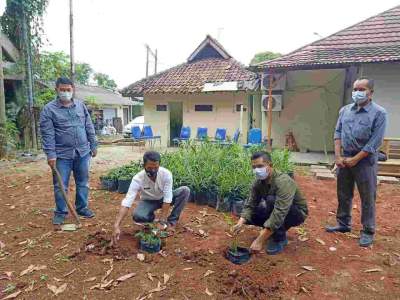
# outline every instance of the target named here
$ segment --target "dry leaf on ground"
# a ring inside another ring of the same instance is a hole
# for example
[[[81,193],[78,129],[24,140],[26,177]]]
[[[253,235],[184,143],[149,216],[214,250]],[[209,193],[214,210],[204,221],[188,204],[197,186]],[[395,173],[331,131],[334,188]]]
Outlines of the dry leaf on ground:
[[[126,280],[135,276],[136,276],[136,273],[130,273],[125,275],[124,275],[120,277],[117,279],[115,280],[118,282],[122,282]]]
[[[0,241],[0,250],[3,250],[5,247],[6,246],[4,242]]]
[[[377,272],[381,272],[384,270],[380,268],[374,268],[372,269],[368,269],[363,272],[368,273]]]
[[[308,271],[315,271],[316,269],[314,267],[310,266],[302,266],[302,268]]]
[[[206,277],[214,273],[215,273],[215,272],[211,270],[207,270],[205,274],[204,273],[203,277]]]
[[[205,293],[209,296],[213,296],[213,292],[212,294],[208,289],[208,286],[205,291]]]
[[[187,268],[184,268],[183,271],[188,271],[194,269],[190,267]]]
[[[58,287],[54,285],[47,284],[47,288],[51,290],[56,297],[58,295],[65,291],[66,287],[67,287],[67,283],[64,283],[64,284]]]
[[[154,274],[148,273],[147,274],[147,275],[150,281],[153,281],[154,280],[153,275]]]
[[[141,253],[138,253],[137,255],[137,259],[142,262],[145,260],[145,255]]]
[[[321,239],[317,238],[316,241],[322,245],[326,245],[326,243]]]
[[[168,282],[170,278],[170,275],[164,273],[163,277],[164,283],[165,286]]]
[[[31,273],[35,271],[43,270],[47,268],[47,266],[43,265],[30,265],[27,269],[23,270],[20,274],[20,276],[23,276]]]
[[[92,277],[85,279],[84,282],[92,282],[96,280],[96,277]]]
[[[16,299],[14,298],[18,297],[19,294],[23,292],[20,290],[3,298],[1,298],[1,300]]]
[[[63,276],[64,278],[69,276],[74,273],[77,269],[76,268],[72,270],[64,275]]]

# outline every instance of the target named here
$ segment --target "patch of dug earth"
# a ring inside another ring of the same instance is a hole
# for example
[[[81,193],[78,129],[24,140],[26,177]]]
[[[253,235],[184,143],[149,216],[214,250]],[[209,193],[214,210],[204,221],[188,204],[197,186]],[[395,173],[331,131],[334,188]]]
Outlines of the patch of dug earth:
[[[92,234],[89,234],[85,243],[81,250],[87,253],[99,256],[110,255],[117,260],[120,260],[132,258],[137,252],[137,242],[132,235],[128,234],[121,234],[121,238],[118,247],[111,246],[111,237],[104,232],[100,231],[97,231]]]
[[[222,272],[221,276],[217,277],[217,282],[220,283],[220,293],[225,295],[229,298],[234,297],[238,297],[241,299],[280,299],[281,297],[279,294],[280,290],[283,286],[283,283],[279,281],[275,284],[271,286],[265,286],[265,283],[260,283],[248,276],[241,275],[238,271],[234,270],[230,272]]]

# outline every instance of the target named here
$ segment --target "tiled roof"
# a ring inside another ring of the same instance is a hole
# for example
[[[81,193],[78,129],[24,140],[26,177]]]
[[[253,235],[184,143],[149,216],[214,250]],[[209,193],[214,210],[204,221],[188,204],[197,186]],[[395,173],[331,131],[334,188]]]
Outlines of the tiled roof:
[[[305,46],[288,54],[276,59],[259,63],[255,66],[271,68],[279,68],[331,64],[396,61],[400,61],[400,6],[398,6],[359,23],[320,40]]]
[[[134,105],[133,101],[128,98],[123,97],[119,94],[115,92],[101,87],[77,84],[75,86],[75,94],[76,98],[80,99],[85,101],[88,97],[93,97],[96,102],[100,105]]]
[[[198,93],[202,91],[205,83],[210,82],[239,81],[244,81],[256,79],[256,74],[246,69],[243,65],[232,58],[212,57],[203,57],[205,53],[199,53],[199,57],[190,57],[189,61],[147,78],[134,83],[123,89],[121,92],[124,96],[134,96],[146,94],[151,94],[164,93],[175,94]],[[208,38],[214,45],[220,45],[215,40],[207,35],[206,42]],[[195,53],[200,51],[196,49]]]

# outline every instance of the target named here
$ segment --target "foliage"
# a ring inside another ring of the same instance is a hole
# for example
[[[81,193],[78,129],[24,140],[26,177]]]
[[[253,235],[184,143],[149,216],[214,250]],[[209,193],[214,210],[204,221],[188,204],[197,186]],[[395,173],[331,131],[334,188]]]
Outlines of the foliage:
[[[238,234],[236,233],[234,233],[233,239],[229,248],[232,252],[237,252],[238,246],[239,245],[238,238]],[[224,215],[224,219],[225,221],[228,225],[230,227],[234,226],[236,224],[232,216],[226,213]]]
[[[16,148],[18,143],[18,136],[19,132],[15,122],[11,121],[12,120],[7,120],[6,123],[6,128],[7,144],[12,148]]]
[[[42,89],[38,89],[36,93],[36,106],[41,108],[45,105],[56,98],[56,93],[54,89],[48,88],[40,88]]]
[[[271,158],[273,162],[274,167],[282,172],[287,173],[293,172],[294,170],[294,164],[292,160],[291,159],[291,152],[287,149],[280,149],[278,150],[274,150],[271,154]]]
[[[283,55],[282,54],[269,51],[265,51],[265,52],[256,53],[252,59],[250,63],[250,65],[252,65],[265,61],[271,60],[279,57]]]
[[[86,85],[89,83],[89,80],[93,72],[93,70],[91,66],[87,63],[76,63],[75,66],[75,79],[78,83]]]
[[[158,231],[156,229],[154,225],[149,223],[150,224],[145,224],[145,228],[141,231],[135,234],[135,237],[150,245],[156,245],[160,243],[160,239],[157,234]]]
[[[95,81],[96,81],[98,86],[108,89],[115,90],[117,86],[117,85],[114,80],[109,77],[109,75],[102,73],[95,73],[93,77]]]
[[[96,97],[94,96],[88,96],[85,98],[85,102],[87,106],[91,108],[96,109],[100,106],[99,105],[96,100]]]

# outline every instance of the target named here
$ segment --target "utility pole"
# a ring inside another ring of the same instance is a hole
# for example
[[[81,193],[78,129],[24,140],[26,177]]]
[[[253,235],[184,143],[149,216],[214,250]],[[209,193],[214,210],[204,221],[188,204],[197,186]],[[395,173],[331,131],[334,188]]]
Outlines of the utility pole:
[[[151,55],[154,59],[154,64],[155,62],[154,69],[154,74],[157,74],[157,68],[158,60],[157,49],[153,52],[147,43],[146,45],[145,43],[146,51],[146,79],[149,75],[149,55]]]
[[[75,72],[74,53],[74,44],[73,25],[73,0],[69,0],[70,12],[70,56],[70,78],[73,83],[75,82]]]
[[[3,63],[2,56],[2,52],[1,37],[2,33],[0,27],[0,159],[5,157],[7,153],[7,145],[6,124],[6,112],[5,103],[4,84]]]
[[[27,87],[28,103],[29,112],[31,129],[32,141],[32,146],[34,150],[38,149],[37,145],[36,130],[36,125],[33,104],[33,81],[32,70],[31,49],[30,42],[28,39],[28,26],[24,9],[22,12],[22,29],[24,44],[25,51],[26,69]]]

